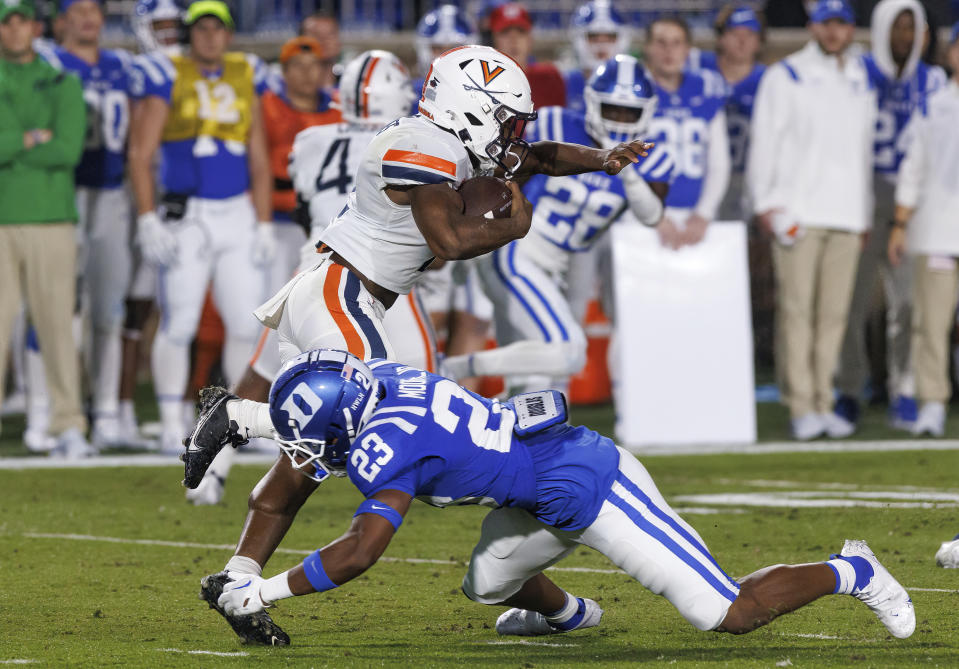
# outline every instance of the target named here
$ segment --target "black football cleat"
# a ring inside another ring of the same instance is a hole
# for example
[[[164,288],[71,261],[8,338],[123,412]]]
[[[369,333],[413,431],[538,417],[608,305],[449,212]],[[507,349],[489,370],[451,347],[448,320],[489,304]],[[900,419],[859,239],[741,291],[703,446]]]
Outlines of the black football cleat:
[[[229,445],[235,448],[248,443],[249,439],[241,435],[237,423],[229,419],[226,407],[227,400],[239,399],[222,387],[210,386],[200,390],[200,413],[196,423],[189,435],[184,441],[185,451],[180,457],[184,464],[184,477],[183,484],[190,489],[196,489],[213,460],[224,446]]]
[[[290,645],[290,638],[272,619],[265,610],[254,614],[239,616],[230,615],[218,605],[218,600],[225,586],[230,580],[226,570],[218,573],[205,576],[201,581],[200,599],[204,600],[226,620],[237,635],[246,643],[277,646],[283,646]]]

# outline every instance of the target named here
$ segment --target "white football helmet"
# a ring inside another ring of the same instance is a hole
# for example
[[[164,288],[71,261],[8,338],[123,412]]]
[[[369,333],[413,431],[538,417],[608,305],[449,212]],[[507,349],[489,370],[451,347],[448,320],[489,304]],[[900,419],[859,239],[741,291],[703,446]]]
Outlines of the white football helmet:
[[[180,40],[180,24],[185,10],[181,2],[177,0],[138,0],[134,8],[131,18],[131,25],[139,48],[142,53],[148,53],[156,51],[162,51],[170,55],[176,55],[181,51]],[[157,31],[154,26],[155,22],[171,20],[178,22],[176,27]]]
[[[419,112],[437,125],[454,133],[480,164],[479,171],[488,171],[499,165],[509,175],[517,170],[526,157],[530,146],[522,139],[527,123],[536,118],[529,83],[522,69],[514,60],[491,47],[471,45],[451,49],[435,59],[425,79],[419,105]]]
[[[592,0],[578,7],[571,21],[571,30],[576,57],[581,68],[594,71],[604,62],[617,54],[628,52],[632,36],[632,31],[630,26],[609,0]],[[590,34],[612,34],[617,37],[612,44],[594,45],[589,42]]]
[[[419,74],[426,74],[434,58],[433,47],[446,49],[456,46],[479,43],[479,38],[473,23],[464,12],[454,5],[446,4],[425,14],[417,24],[415,45],[419,70]]]
[[[631,55],[617,55],[599,66],[587,83],[584,90],[586,128],[591,137],[602,147],[611,148],[619,143],[641,138],[646,133],[657,106],[657,94],[640,61]],[[618,107],[630,109],[634,120],[611,119],[607,117],[612,111],[603,107]]]
[[[413,89],[409,72],[399,58],[390,52],[382,50],[371,50],[363,53],[350,61],[345,67],[339,86],[341,110],[345,121],[356,124],[373,124],[380,126],[401,117],[409,115],[411,106],[417,96]]]

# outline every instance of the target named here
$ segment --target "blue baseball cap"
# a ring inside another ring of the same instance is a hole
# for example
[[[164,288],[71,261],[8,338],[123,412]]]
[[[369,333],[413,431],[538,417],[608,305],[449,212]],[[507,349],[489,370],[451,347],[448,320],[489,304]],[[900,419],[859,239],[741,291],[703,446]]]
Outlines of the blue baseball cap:
[[[758,33],[762,31],[761,23],[754,9],[746,4],[735,8],[730,14],[722,27],[724,30],[743,27]]]
[[[951,30],[950,34],[949,45],[954,44],[959,38],[959,20],[953,26]]]
[[[811,12],[810,19],[812,23],[823,23],[832,19],[839,19],[850,24],[855,24],[855,15],[853,10],[849,4],[844,0],[819,0]]]

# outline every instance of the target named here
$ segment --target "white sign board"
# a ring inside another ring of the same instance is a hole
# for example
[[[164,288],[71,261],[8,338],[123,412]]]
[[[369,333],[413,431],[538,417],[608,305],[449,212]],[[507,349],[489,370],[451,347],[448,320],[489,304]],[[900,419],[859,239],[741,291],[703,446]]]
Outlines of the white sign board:
[[[656,445],[754,443],[756,439],[755,400],[746,225],[740,222],[713,222],[701,243],[674,251],[661,246],[656,230],[637,224],[617,224],[611,229],[614,266],[615,303],[617,436],[622,446],[641,453],[644,446]]]

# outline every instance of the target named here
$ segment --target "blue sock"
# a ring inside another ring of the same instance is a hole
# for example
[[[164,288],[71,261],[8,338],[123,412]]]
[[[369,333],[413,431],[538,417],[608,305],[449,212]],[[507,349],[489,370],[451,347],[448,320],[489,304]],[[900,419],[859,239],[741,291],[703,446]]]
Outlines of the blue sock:
[[[824,563],[834,571],[836,579],[836,584],[833,594],[851,594],[863,588],[868,584],[874,573],[874,569],[867,559],[860,556],[848,556],[832,555],[830,560]]]

